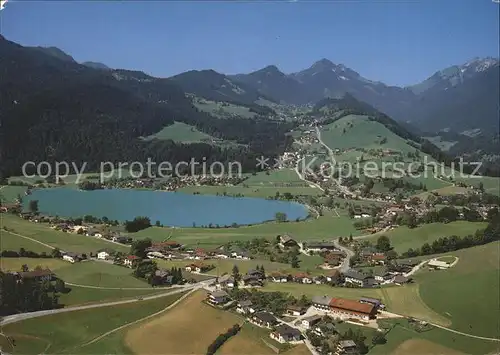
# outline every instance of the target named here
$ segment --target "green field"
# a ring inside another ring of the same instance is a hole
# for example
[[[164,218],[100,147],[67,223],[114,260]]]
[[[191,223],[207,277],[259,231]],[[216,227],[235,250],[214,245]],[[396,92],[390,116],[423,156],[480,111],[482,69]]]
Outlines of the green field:
[[[318,256],[308,256],[301,254],[300,257],[300,267],[296,269],[291,268],[290,264],[286,264],[277,262],[273,262],[266,260],[260,260],[256,259],[250,260],[221,259],[215,260],[208,260],[204,262],[208,264],[213,264],[215,268],[207,272],[207,274],[217,276],[226,273],[232,274],[233,266],[237,266],[241,274],[246,273],[249,269],[254,269],[258,266],[264,266],[266,273],[281,271],[279,272],[294,274],[306,271],[312,274],[321,274],[322,270],[315,267],[322,263],[322,258]],[[189,260],[170,261],[162,260],[156,260],[159,266],[168,269],[172,267],[185,267],[193,262]],[[197,276],[194,274],[186,274],[191,275]]]
[[[22,198],[24,198],[27,188],[26,186],[22,186],[2,185],[4,186],[0,186],[0,199],[3,203],[7,204],[16,202],[16,200],[19,194]]]
[[[264,198],[271,197],[275,197],[278,192],[281,195],[287,192],[295,196],[300,195],[310,195],[314,196],[319,195],[323,192],[315,187],[310,187],[309,184],[301,180],[293,169],[280,169],[267,172],[260,172],[254,175],[245,175],[249,178],[235,186],[192,186],[179,189],[179,191],[190,193],[227,195],[232,196],[237,195],[241,195],[249,197],[259,197]]]
[[[341,236],[349,236],[350,232],[354,236],[358,235],[362,232],[355,229],[352,224],[352,220],[345,216],[338,217],[335,213],[326,213],[317,219],[311,219],[299,222],[289,222],[283,223],[271,222],[263,224],[236,228],[168,228],[152,227],[130,235],[133,237],[138,238],[148,237],[156,241],[162,241],[171,236],[172,239],[184,244],[191,246],[213,247],[221,245],[234,240],[250,240],[257,237],[275,238],[279,234],[289,234],[299,240],[312,240],[335,239]]]
[[[382,124],[374,121],[369,121],[366,116],[353,115],[349,115],[321,128],[321,135],[323,142],[332,149],[336,148],[341,149],[358,148],[362,147],[366,149],[390,149],[400,151],[405,153],[410,152],[414,152],[415,148],[407,144],[405,140],[392,132]],[[377,140],[378,137],[385,137],[388,141],[381,145]]]
[[[217,117],[222,118],[228,117],[233,114],[242,118],[254,118],[257,114],[253,112],[250,112],[249,108],[229,103],[223,103],[202,99],[197,99],[194,104],[199,110],[213,114]]]
[[[77,354],[91,354],[88,348],[81,346],[106,332],[118,327],[140,319],[163,309],[180,298],[182,294],[171,295],[157,299],[115,306],[57,314],[28,320],[3,327],[2,332],[15,340],[15,346],[4,350],[14,354],[66,353]],[[123,345],[120,349],[112,348],[100,348],[98,353],[119,353],[125,349]]]
[[[165,127],[160,131],[152,135],[142,138],[145,140],[159,139],[160,140],[172,140],[176,142],[186,143],[209,142],[213,142],[214,138],[209,135],[202,132],[198,130],[194,127],[181,122],[174,122],[174,124]]]
[[[319,189],[308,187],[293,187],[295,186],[287,187],[263,186],[247,186],[238,185],[236,186],[192,186],[179,189],[177,191],[188,193],[208,194],[213,195],[226,195],[230,196],[241,195],[247,197],[259,197],[261,198],[274,197],[276,193],[283,194],[287,192],[295,196],[298,195],[308,195],[315,196],[321,193]]]
[[[42,224],[30,222],[10,214],[2,214],[2,228],[6,228],[11,232],[19,234],[23,236],[31,238],[65,251],[85,253],[94,252],[100,249],[109,248],[119,251],[127,252],[129,247],[91,237],[69,233],[60,232],[49,228],[47,224]],[[17,236],[7,237],[9,248],[14,248],[14,244],[13,238]],[[2,236],[11,234],[2,229],[0,232]],[[21,243],[26,243],[26,240],[21,237],[17,237]],[[1,249],[5,248],[2,242]],[[19,250],[18,246],[15,250]]]
[[[24,248],[25,250],[29,250],[38,253],[44,252],[50,255],[51,249],[43,245],[27,239],[18,236],[10,233],[4,230],[0,230],[0,250],[12,250],[17,252],[20,248]]]
[[[443,151],[447,151],[457,143],[457,141],[447,141],[443,140],[441,136],[435,136],[431,137],[422,137],[428,140],[436,146]]]
[[[102,287],[119,288],[147,288],[151,286],[144,281],[136,278],[132,276],[132,269],[125,267],[97,261],[86,261],[78,263],[72,264],[65,267],[61,268],[56,271],[57,275],[65,281],[81,285]]]
[[[80,165],[75,167],[83,173],[80,175],[76,174],[74,167],[70,167],[70,171],[67,177],[61,177],[61,178],[67,187],[75,187],[78,179],[81,179],[77,182],[79,183],[83,181],[89,177],[100,177],[100,172],[88,172],[85,170],[85,166]],[[114,178],[118,179],[130,177],[130,170],[127,168],[123,168],[119,169],[114,169],[113,172],[103,172],[103,180],[108,180]],[[38,176],[32,176],[28,177],[24,176],[16,176],[8,178],[9,182],[16,181],[21,181],[33,185],[39,180],[46,180]],[[7,193],[12,196],[17,189],[22,189],[23,193],[27,188],[23,186],[13,186],[9,185],[0,190],[0,195]],[[61,174],[65,174],[64,168],[65,167],[61,167]],[[12,189],[12,192],[6,192],[10,189]],[[15,196],[17,196],[17,192],[15,192]]]
[[[388,343],[375,346],[369,353],[369,355],[386,355],[390,354],[397,355],[404,355],[408,354],[412,355],[429,354],[436,355],[483,354],[487,354],[491,353],[498,348],[495,342],[482,340],[459,335],[448,331],[437,328],[422,332],[417,331],[404,319],[393,319],[380,321],[379,324],[386,328],[390,329],[386,337]]]
[[[415,277],[420,286],[420,296],[429,307],[448,318],[452,324],[452,328],[463,332],[486,337],[499,337],[498,330],[500,326],[498,315],[498,309],[500,309],[500,242],[497,242],[444,254],[459,257],[458,264],[448,270],[438,271],[424,271]]]
[[[401,226],[399,227],[384,233],[389,239],[396,252],[401,253],[405,252],[410,248],[420,248],[425,242],[430,244],[441,237],[452,236],[452,235],[463,236],[470,234],[474,234],[477,230],[487,227],[487,223],[477,222],[455,221],[447,224],[439,223],[425,224],[415,228],[411,229],[405,226]],[[380,234],[368,237],[365,239],[375,243]]]
[[[86,261],[79,263],[71,264],[61,259],[11,258],[0,258],[0,269],[7,271],[20,271],[22,265],[26,264],[31,270],[38,266],[52,270],[58,277],[65,281],[67,285],[72,290],[68,293],[60,295],[60,303],[69,306],[132,298],[139,296],[147,295],[165,292],[165,289],[153,288],[143,281],[132,276],[132,270],[128,268],[95,261]]]

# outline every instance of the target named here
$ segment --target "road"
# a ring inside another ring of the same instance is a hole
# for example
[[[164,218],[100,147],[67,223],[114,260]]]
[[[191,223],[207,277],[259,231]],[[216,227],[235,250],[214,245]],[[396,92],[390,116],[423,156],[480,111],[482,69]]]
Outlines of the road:
[[[194,292],[197,289],[192,289],[173,303],[161,310],[152,314],[135,321],[126,324],[119,327],[113,329],[101,335],[82,345],[79,347],[81,348],[96,342],[109,335],[127,327],[132,325],[154,317],[163,313],[169,310],[177,305]]]
[[[346,258],[344,258],[341,264],[337,269],[338,270],[342,273],[345,273],[348,269],[349,271],[350,267],[349,262],[351,257],[355,255],[354,251],[341,245],[338,241],[339,240],[334,240],[333,242],[335,246],[346,254]]]
[[[55,314],[97,308],[105,307],[144,301],[155,299],[187,291],[200,289],[214,281],[212,280],[207,280],[194,284],[185,285],[172,291],[154,295],[141,297],[141,299],[136,298],[127,300],[116,301],[97,304],[88,305],[57,309],[25,313],[18,314],[7,316],[0,320],[0,327],[8,324],[15,323],[28,319],[40,317]]]
[[[333,151],[329,146],[324,143],[321,137],[321,132],[318,126],[315,127],[317,137],[320,144],[326,149],[327,149],[332,164],[336,162]],[[334,178],[332,179],[335,183],[340,191],[346,195],[348,195],[352,197],[356,197],[357,195],[349,190],[348,188],[342,185],[341,184],[341,179],[339,176],[338,180]]]

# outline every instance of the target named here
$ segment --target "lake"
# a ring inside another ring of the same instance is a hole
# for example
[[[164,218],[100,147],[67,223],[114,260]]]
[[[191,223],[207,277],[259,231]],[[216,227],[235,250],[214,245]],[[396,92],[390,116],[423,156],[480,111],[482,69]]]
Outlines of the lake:
[[[157,221],[166,226],[187,227],[206,225],[210,224],[223,226],[235,223],[241,225],[256,224],[275,219],[275,213],[280,212],[287,214],[288,220],[305,219],[309,212],[304,205],[294,202],[277,201],[245,197],[240,198],[209,195],[194,195],[178,192],[169,192],[146,190],[120,189],[109,189],[89,191],[84,191],[68,188],[34,189],[31,195],[24,197],[24,209],[28,208],[29,200],[38,200],[39,212],[48,215],[64,217],[82,217],[86,214],[101,218],[105,216],[109,219],[121,221],[131,220],[138,216],[145,216],[150,218],[152,225]]]

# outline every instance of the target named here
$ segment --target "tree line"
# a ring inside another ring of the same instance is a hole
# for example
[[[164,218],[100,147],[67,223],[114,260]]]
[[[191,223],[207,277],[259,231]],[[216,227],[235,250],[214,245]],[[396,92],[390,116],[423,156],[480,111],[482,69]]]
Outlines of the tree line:
[[[230,338],[235,335],[240,331],[241,327],[237,324],[235,324],[224,333],[223,334],[219,334],[212,344],[208,346],[206,354],[209,355],[214,355],[219,348]]]
[[[442,237],[432,242],[431,244],[425,243],[419,248],[414,249],[410,248],[401,255],[404,257],[413,257],[421,255],[427,255],[444,253],[471,247],[481,245],[500,240],[500,219],[498,214],[488,225],[485,229],[476,231],[474,235],[471,234],[461,237],[454,235],[447,237]]]
[[[31,312],[43,310],[48,310],[63,307],[59,302],[59,292],[70,292],[66,288],[62,280],[56,281],[55,284],[50,281],[43,281],[33,278],[25,278],[20,282],[17,275],[0,271],[0,315],[4,316],[19,313]],[[27,271],[27,266],[23,265],[22,271]]]

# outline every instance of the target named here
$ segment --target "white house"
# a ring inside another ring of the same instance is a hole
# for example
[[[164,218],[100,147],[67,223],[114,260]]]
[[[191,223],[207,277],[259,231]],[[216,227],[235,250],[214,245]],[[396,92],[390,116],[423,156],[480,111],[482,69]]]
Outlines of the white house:
[[[270,280],[271,281],[277,283],[284,283],[288,282],[288,279],[287,275],[285,275],[278,273],[272,273],[269,278]]]
[[[125,266],[132,268],[133,264],[133,262],[139,260],[140,258],[134,255],[130,255],[125,258],[123,262]]]
[[[315,325],[321,321],[322,317],[323,316],[318,315],[314,315],[314,316],[307,317],[303,319],[301,323],[303,327],[307,328],[305,329],[310,329]]]
[[[428,266],[433,268],[440,269],[448,269],[450,266],[451,265],[446,262],[434,259],[428,262]]]
[[[159,259],[166,258],[164,254],[160,252],[154,251],[147,253],[147,257],[150,259],[159,258]]]
[[[110,253],[108,251],[104,250],[97,252],[97,259],[104,260],[108,259],[110,257]]]
[[[81,259],[79,255],[75,253],[65,253],[62,258],[62,259],[71,263],[79,262]]]
[[[250,300],[246,300],[244,301],[240,301],[237,306],[236,311],[241,314],[252,314],[256,312],[256,310],[253,306],[252,302]]]

